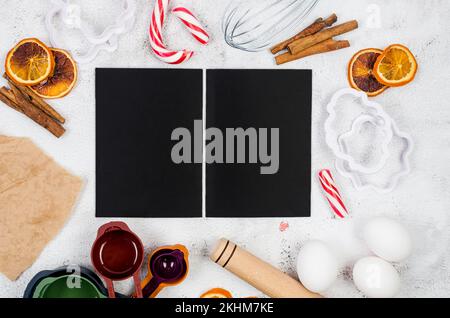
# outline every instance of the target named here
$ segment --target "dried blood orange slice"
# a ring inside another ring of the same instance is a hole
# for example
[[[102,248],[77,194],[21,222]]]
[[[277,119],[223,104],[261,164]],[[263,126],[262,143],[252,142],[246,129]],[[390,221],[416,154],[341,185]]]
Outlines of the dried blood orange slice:
[[[72,58],[69,53],[63,50],[59,49],[50,48],[55,60],[55,66],[53,75],[49,77],[44,81],[31,87],[32,90],[42,98],[53,99],[62,97],[66,95],[71,91],[75,84],[77,79],[77,69],[75,61]]]
[[[232,296],[230,292],[224,289],[220,288],[215,288],[206,292],[199,297],[202,298],[232,298]]]
[[[416,74],[418,66],[416,59],[409,49],[402,45],[398,44],[394,44],[385,49],[383,53],[377,59],[374,68],[374,74],[378,81],[384,85],[396,87],[405,85],[411,82],[414,78]]]
[[[12,80],[18,84],[27,85],[32,85],[37,84],[46,79],[53,73],[54,67],[54,61],[53,54],[47,46],[36,38],[29,38],[21,41],[13,48],[8,53],[5,62],[5,69],[6,73]]]
[[[377,59],[383,52],[382,50],[371,48],[365,49],[358,52],[353,56],[349,64],[348,69],[348,79],[351,86],[352,87],[358,90],[366,92],[368,96],[376,96],[382,93],[387,87],[379,82],[375,76],[373,71],[375,63]]]

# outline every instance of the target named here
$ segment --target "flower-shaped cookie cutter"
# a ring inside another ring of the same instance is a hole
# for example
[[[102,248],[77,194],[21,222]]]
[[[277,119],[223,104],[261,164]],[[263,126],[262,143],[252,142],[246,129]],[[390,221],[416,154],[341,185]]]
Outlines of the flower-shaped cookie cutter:
[[[409,157],[414,147],[413,141],[410,136],[399,129],[396,123],[382,108],[382,106],[375,102],[369,101],[366,94],[352,89],[342,89],[335,93],[327,107],[329,115],[325,123],[326,140],[328,145],[333,151],[337,158],[335,165],[338,172],[342,175],[350,179],[357,190],[362,190],[368,188],[372,189],[380,193],[387,193],[392,191],[397,185],[400,178],[410,173],[410,168]],[[364,123],[369,123],[381,128],[385,136],[382,143],[382,154],[381,158],[377,164],[369,168],[358,164],[354,158],[347,153],[346,140],[350,137],[358,132]],[[350,131],[339,135],[332,129],[332,124],[337,118],[335,108],[338,104],[339,100],[348,94],[358,99],[367,108],[365,113],[360,114],[353,122]],[[369,181],[363,181],[364,177],[375,174],[384,168],[391,157],[389,146],[395,136],[402,139],[406,145],[400,155],[400,160],[401,168],[396,172],[389,176],[389,181],[382,185],[376,184]]]
[[[401,177],[408,175],[411,171],[409,160],[409,157],[414,148],[414,144],[410,135],[400,130],[394,120],[392,124],[393,135],[398,137],[404,141],[405,147],[400,156],[401,168],[396,172],[390,176],[390,180],[383,185],[380,185],[363,181],[364,175],[359,172],[353,171],[349,168],[345,161],[338,159],[336,160],[335,165],[338,172],[345,177],[349,178],[354,186],[357,190],[372,189],[379,193],[391,193],[396,187]]]
[[[388,149],[388,147],[392,139],[393,135],[391,127],[392,119],[382,108],[378,103],[370,101],[365,93],[352,89],[342,89],[335,93],[327,106],[327,111],[329,115],[325,123],[326,143],[332,150],[334,154],[338,159],[342,160],[348,164],[351,170],[367,174],[375,173],[384,167],[390,155]],[[367,122],[371,123],[381,129],[385,137],[381,144],[382,154],[378,163],[371,166],[365,166],[357,161],[348,151],[344,140],[351,135],[357,134],[362,125]],[[351,130],[345,133],[340,135],[332,128],[332,124],[335,122],[337,117],[336,108],[342,98],[349,95],[359,100],[362,105],[366,107],[367,115],[358,117],[353,123]]]
[[[130,31],[133,26],[135,21],[136,5],[135,0],[123,0],[123,10],[117,17],[113,23],[107,27],[100,33],[95,33],[91,27],[81,18],[81,9],[80,5],[74,3],[70,0],[52,0],[52,8],[47,14],[45,20],[45,24],[49,37],[51,45],[55,47],[65,48],[69,48],[75,60],[79,63],[88,63],[95,59],[99,52],[103,50],[110,52],[115,51],[118,47],[118,39],[120,35]],[[58,15],[67,28],[78,30],[89,45],[87,52],[79,53],[69,47],[63,37],[59,33],[54,24],[54,20]]]

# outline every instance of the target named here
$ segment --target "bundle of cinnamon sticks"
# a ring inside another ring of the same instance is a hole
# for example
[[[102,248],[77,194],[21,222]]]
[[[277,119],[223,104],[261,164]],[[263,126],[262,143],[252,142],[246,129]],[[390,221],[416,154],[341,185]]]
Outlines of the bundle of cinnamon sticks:
[[[349,41],[345,40],[334,40],[333,38],[351,31],[358,28],[358,22],[354,20],[332,27],[331,27],[338,19],[335,13],[326,19],[319,18],[306,28],[294,36],[274,46],[271,50],[272,54],[276,54],[282,51],[286,51],[286,52],[276,56],[275,59],[277,65],[283,64],[309,56],[317,54],[329,52],[345,48],[350,47]]]
[[[66,129],[61,125],[65,123],[65,119],[54,109],[40,97],[35,93],[28,86],[20,85],[14,82],[5,74],[3,75],[8,81],[10,88],[4,86],[0,88],[0,101],[17,111],[22,113],[46,129],[59,139],[64,133]]]

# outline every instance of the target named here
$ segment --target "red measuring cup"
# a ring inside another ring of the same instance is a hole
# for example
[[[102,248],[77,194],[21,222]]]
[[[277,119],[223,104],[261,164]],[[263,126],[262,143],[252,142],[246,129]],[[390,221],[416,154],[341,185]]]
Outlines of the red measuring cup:
[[[140,269],[142,265],[144,257],[144,248],[142,243],[138,236],[132,232],[124,222],[112,222],[102,225],[98,230],[97,237],[91,249],[91,260],[93,265],[96,270],[104,279],[107,285],[109,298],[115,298],[115,294],[113,282],[127,279],[133,277],[136,291],[136,297],[142,298],[141,282],[140,277]]]

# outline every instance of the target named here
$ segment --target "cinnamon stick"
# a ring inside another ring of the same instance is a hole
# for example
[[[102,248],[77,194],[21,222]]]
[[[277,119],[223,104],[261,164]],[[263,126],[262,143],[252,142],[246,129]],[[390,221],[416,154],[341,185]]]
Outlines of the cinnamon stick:
[[[19,112],[23,112],[22,111],[16,103],[8,97],[9,96],[4,95],[3,91],[4,87],[0,88],[0,101],[1,101],[8,106]]]
[[[2,76],[9,81],[10,88],[14,87],[21,91],[22,95],[30,102],[54,119],[62,124],[66,123],[65,122],[65,118],[59,114],[56,110],[47,103],[30,88],[26,86],[16,84],[8,77],[6,73]]]
[[[315,34],[323,29],[332,25],[337,21],[337,14],[332,14],[331,16],[324,20],[321,18],[319,18],[306,28],[297,34],[290,38],[278,44],[271,48],[272,54],[275,54],[287,48],[289,44],[299,39]]]
[[[65,130],[62,126],[51,117],[26,99],[16,87],[9,89],[5,87],[0,87],[0,100],[9,106],[17,111],[21,112],[40,125],[45,128],[54,135],[59,138],[64,134]]]
[[[347,22],[331,28],[327,29],[310,36],[297,40],[293,42],[288,45],[288,49],[290,53],[294,55],[315,45],[339,35],[346,33],[358,28],[358,23],[355,19],[351,21]]]
[[[297,53],[298,54],[290,54],[289,52],[279,55],[275,57],[276,64],[279,65],[296,60],[309,56],[317,54],[329,52],[345,48],[350,47],[350,43],[347,41],[336,41],[332,39],[329,39],[322,42]]]

